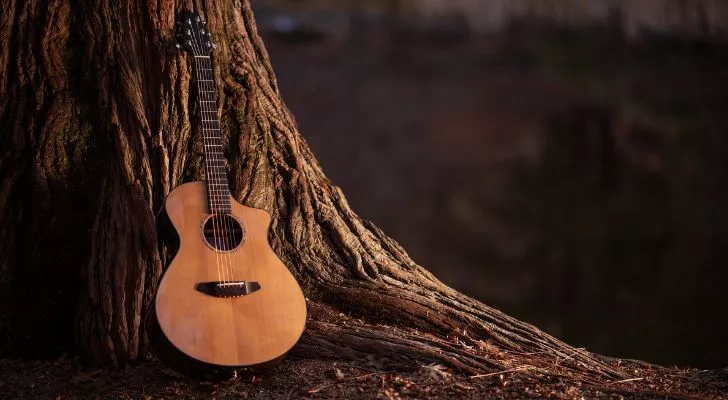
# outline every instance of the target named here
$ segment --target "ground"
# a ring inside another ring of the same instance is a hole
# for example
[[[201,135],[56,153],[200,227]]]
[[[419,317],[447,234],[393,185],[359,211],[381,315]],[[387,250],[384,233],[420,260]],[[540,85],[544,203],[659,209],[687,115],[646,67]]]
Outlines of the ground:
[[[575,384],[569,376],[556,377],[543,375],[525,367],[479,376],[467,376],[452,372],[437,365],[421,366],[411,370],[378,370],[373,362],[363,363],[289,358],[267,371],[257,375],[243,374],[224,382],[202,382],[181,376],[154,360],[120,370],[112,370],[84,367],[76,360],[63,357],[53,361],[34,361],[0,360],[0,399],[193,399],[202,398],[225,399],[347,399],[351,398],[376,399],[485,399],[549,398],[556,399],[728,399],[728,368],[716,371],[704,371],[658,367],[637,362],[622,361],[634,371],[635,378],[619,382]]]

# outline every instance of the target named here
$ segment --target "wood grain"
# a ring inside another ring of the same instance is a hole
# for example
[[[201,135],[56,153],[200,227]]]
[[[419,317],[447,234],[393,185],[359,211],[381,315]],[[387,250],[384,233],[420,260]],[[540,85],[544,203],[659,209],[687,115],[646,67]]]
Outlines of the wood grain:
[[[191,182],[176,188],[168,197],[165,206],[170,219],[180,237],[180,248],[161,280],[155,301],[156,313],[162,332],[181,351],[194,359],[221,366],[250,366],[272,360],[286,353],[297,342],[304,328],[306,317],[305,298],[296,280],[271,249],[267,238],[270,216],[266,211],[244,206],[231,199],[233,215],[244,225],[246,232],[245,242],[234,251],[226,253],[215,252],[203,242],[200,232],[201,225],[208,214],[205,182]],[[196,291],[194,286],[202,281],[259,281],[261,289],[248,295],[234,298],[217,298]]]

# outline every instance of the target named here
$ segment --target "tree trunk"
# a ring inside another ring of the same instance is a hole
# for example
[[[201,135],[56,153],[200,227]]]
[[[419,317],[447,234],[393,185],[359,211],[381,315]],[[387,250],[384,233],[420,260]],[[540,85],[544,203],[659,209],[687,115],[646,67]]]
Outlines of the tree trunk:
[[[166,0],[139,2],[120,8],[101,0],[82,5],[71,1],[57,1],[47,7],[39,0],[12,1],[2,9],[0,39],[0,129],[0,214],[2,239],[0,243],[0,285],[12,292],[0,313],[9,321],[4,327],[5,351],[42,355],[64,348],[73,348],[94,362],[121,365],[139,358],[145,349],[141,322],[169,253],[156,245],[155,218],[168,192],[183,182],[203,178],[202,147],[194,126],[194,100],[188,96],[190,59],[174,49],[175,12],[196,8],[205,18],[218,47],[213,55],[232,194],[242,203],[270,211],[273,220],[269,236],[274,250],[295,274],[310,301],[307,331],[294,352],[301,356],[375,360],[392,366],[436,362],[467,372],[510,368],[526,363],[550,374],[569,372],[603,378],[625,376],[612,362],[561,342],[528,325],[450,289],[410,259],[406,252],[374,225],[354,214],[341,191],[326,178],[282,101],[272,67],[256,27],[248,0],[214,0],[177,3]]]

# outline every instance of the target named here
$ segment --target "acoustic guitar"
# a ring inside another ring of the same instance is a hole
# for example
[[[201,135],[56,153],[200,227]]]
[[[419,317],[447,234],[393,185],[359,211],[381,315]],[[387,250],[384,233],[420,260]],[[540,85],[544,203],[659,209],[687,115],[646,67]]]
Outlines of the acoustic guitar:
[[[199,125],[203,143],[206,180],[183,184],[170,192],[165,201],[163,219],[172,225],[179,247],[160,280],[153,306],[154,346],[161,359],[184,371],[190,371],[189,366],[180,363],[193,362],[193,366],[242,367],[259,365],[283,356],[298,340],[304,329],[306,318],[306,301],[299,285],[287,268],[271,249],[267,238],[271,217],[266,211],[241,205],[231,195],[228,183],[216,101],[214,76],[211,54],[215,47],[203,19],[196,13],[181,14],[177,23],[178,48],[186,50],[192,58],[192,72],[196,87],[196,102],[200,117]]]

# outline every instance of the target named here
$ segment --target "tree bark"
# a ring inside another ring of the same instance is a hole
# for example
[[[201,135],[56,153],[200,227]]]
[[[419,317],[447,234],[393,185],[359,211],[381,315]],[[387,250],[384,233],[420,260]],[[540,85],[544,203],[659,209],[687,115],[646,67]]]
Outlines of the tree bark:
[[[283,102],[268,55],[257,31],[248,0],[213,0],[175,3],[167,0],[135,2],[119,7],[102,0],[82,4],[72,1],[43,2],[10,0],[0,16],[0,86],[0,222],[0,263],[5,289],[12,288],[9,308],[0,310],[10,321],[5,327],[8,346],[23,354],[46,354],[63,347],[74,348],[93,362],[121,365],[140,358],[145,351],[141,320],[152,297],[169,250],[156,246],[155,217],[169,191],[183,182],[203,178],[202,149],[196,133],[194,99],[189,97],[189,58],[175,50],[174,24],[176,12],[196,9],[203,15],[218,46],[213,55],[232,194],[243,204],[268,210],[273,215],[270,237],[273,248],[294,273],[308,297],[310,318],[305,335],[293,352],[300,356],[375,360],[386,365],[408,366],[435,361],[469,373],[503,369],[527,363],[549,374],[575,373],[598,378],[624,377],[624,373],[609,360],[572,347],[534,328],[449,288],[414,262],[396,242],[351,210],[341,190],[327,179]]]

